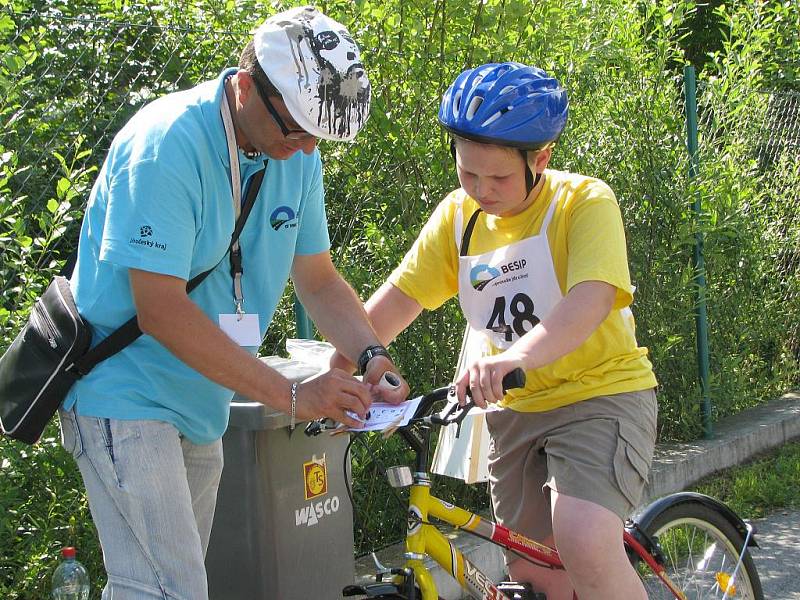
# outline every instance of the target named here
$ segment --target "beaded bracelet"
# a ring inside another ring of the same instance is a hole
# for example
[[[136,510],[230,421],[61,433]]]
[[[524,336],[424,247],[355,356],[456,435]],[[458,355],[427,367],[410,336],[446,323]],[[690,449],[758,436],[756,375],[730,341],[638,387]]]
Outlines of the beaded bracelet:
[[[291,386],[291,402],[290,423],[289,427],[290,431],[294,430],[296,423],[296,408],[297,394],[298,382],[293,382]]]

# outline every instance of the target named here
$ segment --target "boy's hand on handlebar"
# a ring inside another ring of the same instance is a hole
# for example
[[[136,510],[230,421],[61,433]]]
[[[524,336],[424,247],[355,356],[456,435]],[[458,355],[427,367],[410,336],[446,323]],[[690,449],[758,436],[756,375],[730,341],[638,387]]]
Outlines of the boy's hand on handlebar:
[[[363,421],[372,402],[369,385],[358,380],[341,370],[334,368],[300,384],[297,391],[296,414],[298,420],[309,420],[327,417],[351,427],[359,427],[362,423],[348,415],[346,411],[357,414]]]
[[[472,399],[476,405],[485,409],[488,403],[498,403],[504,396],[502,381],[504,376],[517,368],[524,368],[523,360],[521,356],[506,351],[498,355],[483,357],[475,361],[462,372],[455,384],[458,401],[463,406],[466,402],[467,389],[470,389]]]
[[[363,381],[370,385],[370,389],[375,399],[392,404],[399,404],[409,396],[410,388],[408,384],[399,373],[396,367],[389,358],[379,355],[371,359],[367,365],[366,371],[363,377]]]

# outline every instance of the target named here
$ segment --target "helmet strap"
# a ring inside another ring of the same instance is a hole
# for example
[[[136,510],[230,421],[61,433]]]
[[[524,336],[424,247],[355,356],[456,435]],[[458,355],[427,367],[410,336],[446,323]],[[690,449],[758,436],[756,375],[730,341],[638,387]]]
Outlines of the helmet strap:
[[[534,178],[534,174],[531,169],[527,158],[528,154],[528,150],[519,150],[522,155],[526,170],[525,172],[526,184],[526,198],[536,186],[539,182],[541,178],[541,173],[536,173]]]

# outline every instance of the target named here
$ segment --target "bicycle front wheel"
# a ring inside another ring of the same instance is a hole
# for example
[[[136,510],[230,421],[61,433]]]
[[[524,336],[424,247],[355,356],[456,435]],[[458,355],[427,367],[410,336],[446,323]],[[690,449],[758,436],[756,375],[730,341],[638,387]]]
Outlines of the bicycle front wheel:
[[[729,598],[733,600],[764,600],[759,577],[749,551],[745,551],[742,563],[734,574],[745,541],[740,533],[723,514],[700,502],[686,502],[665,508],[661,513],[652,518],[645,530],[647,534],[656,539],[664,556],[664,566],[669,577],[685,595],[688,600],[697,600]],[[675,595],[667,587],[643,562],[637,567],[650,600],[674,599]]]

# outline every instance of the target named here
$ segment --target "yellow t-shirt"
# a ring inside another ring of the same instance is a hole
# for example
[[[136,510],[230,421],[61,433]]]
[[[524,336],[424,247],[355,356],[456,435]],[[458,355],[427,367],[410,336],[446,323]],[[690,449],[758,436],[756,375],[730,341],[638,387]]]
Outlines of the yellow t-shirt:
[[[633,316],[629,309],[633,296],[627,260],[625,236],[619,207],[611,189],[603,181],[579,175],[546,169],[544,187],[531,205],[521,213],[510,217],[500,217],[483,213],[478,218],[469,243],[468,255],[478,255],[538,234],[549,206],[560,184],[564,189],[547,231],[555,271],[563,296],[579,282],[595,280],[606,282],[618,288],[612,311],[594,333],[576,350],[549,364],[526,373],[528,379],[524,389],[509,391],[502,404],[515,410],[526,412],[541,412],[597,396],[648,389],[657,383],[645,349],[636,344]],[[425,308],[434,309],[458,293],[458,247],[462,241],[455,239],[454,221],[458,210],[462,215],[462,231],[479,205],[460,188],[448,195],[435,210],[401,263],[390,276],[389,281]],[[501,351],[493,346],[489,351],[495,355]]]

